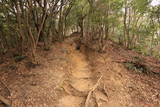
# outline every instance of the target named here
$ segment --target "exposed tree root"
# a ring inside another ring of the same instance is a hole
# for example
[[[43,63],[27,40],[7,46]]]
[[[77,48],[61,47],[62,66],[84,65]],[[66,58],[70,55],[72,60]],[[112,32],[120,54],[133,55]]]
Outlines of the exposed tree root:
[[[103,90],[105,94],[107,97],[108,99],[108,94],[106,90],[106,86],[104,84]]]
[[[11,106],[11,101],[7,99],[1,95],[0,96],[0,102],[1,102],[7,105],[7,106]],[[10,95],[10,92],[7,86],[1,81],[0,82],[5,88],[6,88]]]
[[[11,106],[11,101],[7,100],[7,99],[0,95],[0,101],[8,106]]]
[[[84,97],[87,96],[87,92],[82,92],[75,89],[72,85],[68,83],[69,84],[65,84],[63,87],[64,90],[67,94],[76,96],[80,97]]]
[[[89,107],[89,101],[91,96],[94,91],[95,89],[96,91],[96,87],[97,88],[99,84],[101,79],[102,79],[103,76],[101,75],[97,82],[89,92],[87,98],[86,97],[85,107]]]

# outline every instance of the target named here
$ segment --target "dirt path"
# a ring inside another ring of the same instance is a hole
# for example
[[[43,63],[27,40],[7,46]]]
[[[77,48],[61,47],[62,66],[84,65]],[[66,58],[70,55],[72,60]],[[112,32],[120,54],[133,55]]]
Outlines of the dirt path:
[[[43,62],[43,64],[33,69],[28,69],[24,66],[21,66],[25,64],[23,64],[17,65],[18,69],[17,69],[14,74],[13,71],[8,72],[4,71],[4,72],[1,79],[5,82],[10,90],[11,94],[12,103],[12,107],[67,107],[81,107],[85,104],[88,93],[96,83],[100,75],[95,75],[92,71],[91,67],[85,55],[78,50],[75,49],[75,45],[71,45],[71,43],[69,42],[65,42],[63,43],[57,43],[53,49],[49,52],[45,54],[44,53],[40,54],[40,62]],[[96,103],[95,103],[90,106],[94,107]]]
[[[74,46],[70,46],[72,47],[68,49],[70,52],[70,53],[69,57],[71,62],[74,66],[71,70],[70,74],[68,78],[70,80],[67,80],[63,86],[64,89],[69,95],[62,97],[59,101],[59,107],[83,107],[86,101],[87,96],[89,92],[94,86],[95,85],[97,80],[99,76],[98,74],[96,78],[94,78],[94,73],[93,73],[90,65],[85,55],[78,50],[77,49],[76,51]],[[92,105],[89,106],[93,107],[96,106],[95,103],[92,102]],[[66,45],[64,46],[71,47],[67,45]],[[103,96],[105,96],[104,94]],[[91,100],[93,100],[92,98]]]
[[[71,41],[67,40],[62,43],[56,43],[49,52],[40,51],[39,59],[41,63],[41,65],[34,68],[30,69],[26,67],[27,62],[20,63],[13,65],[13,62],[8,64],[7,68],[1,66],[1,68],[6,68],[0,73],[1,79],[6,85],[10,91],[12,103],[12,107],[84,107],[88,94],[96,84],[100,77],[102,77],[96,88],[92,93],[88,101],[89,107],[159,107],[160,103],[160,99],[159,80],[155,78],[144,75],[128,72],[121,64],[114,62],[113,54],[108,53],[104,54],[100,54],[96,52],[91,51],[82,47],[80,50],[76,50],[76,45]],[[12,70],[9,70],[8,67],[12,64],[16,69]],[[0,93],[2,91],[0,86]]]

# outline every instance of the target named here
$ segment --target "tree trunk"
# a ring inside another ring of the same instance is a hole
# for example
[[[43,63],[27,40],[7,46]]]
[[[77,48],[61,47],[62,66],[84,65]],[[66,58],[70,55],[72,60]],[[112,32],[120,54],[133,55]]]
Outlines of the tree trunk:
[[[124,22],[123,20],[124,25],[123,36],[124,34],[123,39],[123,43],[125,47],[127,45],[126,41],[126,37],[127,27],[127,14],[128,8],[126,7],[127,3],[127,1],[125,0],[125,9],[124,18]]]

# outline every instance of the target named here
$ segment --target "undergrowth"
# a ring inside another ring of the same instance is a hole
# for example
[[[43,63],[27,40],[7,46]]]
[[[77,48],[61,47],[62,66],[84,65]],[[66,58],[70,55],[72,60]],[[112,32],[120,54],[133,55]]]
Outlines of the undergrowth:
[[[138,72],[143,73],[149,73],[151,71],[150,67],[146,66],[143,62],[145,61],[141,58],[139,57],[133,57],[133,60],[132,61],[128,61],[124,63],[124,66],[129,70]]]
[[[15,55],[14,58],[15,62],[19,62],[25,59],[27,56]]]

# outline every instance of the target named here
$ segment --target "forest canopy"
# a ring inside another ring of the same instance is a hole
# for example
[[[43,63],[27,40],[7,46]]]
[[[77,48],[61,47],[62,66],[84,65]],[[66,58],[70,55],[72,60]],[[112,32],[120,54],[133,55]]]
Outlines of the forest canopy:
[[[129,49],[134,49],[141,53],[146,55],[150,55],[160,57],[160,4],[158,0],[0,0],[0,54],[4,54],[8,52],[12,49],[14,49],[21,55],[26,54],[27,51],[32,57],[36,57],[36,50],[39,42],[42,42],[44,45],[44,49],[49,49],[52,42],[57,41],[62,41],[67,37],[74,32],[79,32],[81,36],[81,40],[85,43],[89,43],[94,40],[99,40],[99,50],[103,51],[105,47],[104,44],[105,40],[110,39],[124,46]]]

